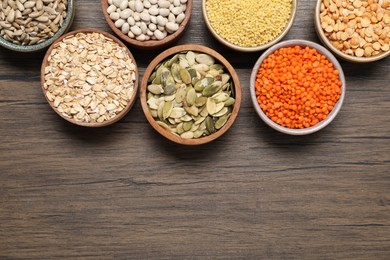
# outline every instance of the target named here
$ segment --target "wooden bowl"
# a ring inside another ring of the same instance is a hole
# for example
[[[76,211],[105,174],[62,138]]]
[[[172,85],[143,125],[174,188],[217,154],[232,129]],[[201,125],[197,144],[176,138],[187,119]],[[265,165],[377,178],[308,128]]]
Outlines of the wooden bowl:
[[[143,111],[148,121],[155,130],[163,136],[170,140],[179,144],[188,145],[198,145],[210,142],[216,139],[225,133],[233,124],[237,116],[240,107],[242,95],[241,90],[241,85],[237,74],[229,62],[220,54],[210,48],[198,45],[180,45],[169,49],[163,52],[154,59],[147,68],[142,79],[140,90],[140,98]],[[215,58],[216,61],[225,66],[226,70],[230,75],[234,85],[235,95],[235,102],[231,116],[223,127],[214,133],[210,135],[196,139],[186,139],[175,135],[166,130],[157,123],[151,114],[147,102],[147,89],[148,81],[156,66],[168,58],[183,51],[193,51],[207,54]]]
[[[318,131],[322,129],[332,122],[339,112],[342,106],[345,97],[346,85],[345,77],[341,66],[337,60],[327,49],[320,45],[310,41],[302,40],[287,40],[279,43],[273,46],[263,53],[258,60],[254,66],[251,74],[250,81],[250,93],[253,105],[257,113],[262,120],[268,125],[272,128],[280,132],[291,135],[305,135],[313,133]],[[271,54],[275,51],[281,48],[285,47],[298,46],[296,45],[305,47],[307,46],[316,49],[320,53],[327,57],[328,60],[332,62],[334,66],[339,72],[339,79],[342,83],[341,90],[342,92],[340,97],[333,109],[326,118],[315,125],[310,127],[299,129],[294,129],[285,127],[278,124],[273,121],[264,113],[262,109],[258,103],[255,88],[256,77],[259,69],[263,61]]]
[[[4,38],[0,36],[0,46],[2,46],[13,51],[20,52],[35,52],[40,51],[48,47],[49,46],[57,39],[66,32],[68,31],[72,24],[74,18],[75,12],[75,5],[74,0],[70,0],[68,1],[67,10],[67,15],[62,25],[56,33],[51,37],[47,39],[43,42],[38,44],[30,45],[24,45],[16,44],[4,39]]]
[[[228,41],[217,33],[211,25],[209,20],[208,18],[206,4],[207,0],[202,0],[202,12],[205,23],[207,27],[211,33],[219,42],[228,47],[237,51],[244,52],[255,52],[263,50],[268,48],[272,46],[278,42],[284,37],[286,36],[292,26],[296,14],[297,4],[297,0],[292,0],[292,6],[291,15],[289,20],[286,26],[282,32],[274,39],[273,40],[262,45],[257,46],[253,47],[245,47],[237,45],[234,44]]]
[[[349,55],[339,50],[334,46],[333,45],[325,34],[323,29],[321,26],[321,20],[320,16],[321,4],[324,0],[317,0],[314,17],[315,23],[316,32],[322,43],[336,55],[340,58],[347,61],[357,63],[365,63],[377,61],[381,59],[383,59],[390,55],[390,50],[387,51],[375,56],[369,57],[358,57]]]
[[[178,30],[172,34],[170,34],[162,40],[156,40],[140,41],[131,38],[124,34],[121,30],[116,27],[114,23],[109,16],[107,9],[109,5],[107,0],[101,0],[101,5],[104,17],[107,22],[109,26],[115,33],[119,37],[130,45],[136,48],[144,50],[153,50],[163,48],[169,46],[181,38],[189,22],[192,12],[192,7],[193,3],[192,0],[188,0],[186,9],[185,14],[185,18],[179,26]]]
[[[66,120],[72,123],[80,126],[91,127],[101,127],[113,124],[124,117],[128,113],[135,103],[138,89],[138,68],[135,60],[132,54],[126,46],[118,39],[112,35],[106,32],[95,29],[82,29],[73,31],[66,34],[57,39],[49,49],[44,57],[41,68],[41,84],[42,90],[47,101],[53,110],[60,116]],[[65,38],[72,35],[76,35],[78,33],[99,33],[112,40],[120,46],[125,49],[125,50],[134,64],[135,66],[135,77],[133,94],[126,107],[119,113],[114,117],[101,123],[95,122],[90,123],[82,122],[63,116],[55,107],[53,102],[48,99],[44,86],[45,78],[45,69],[48,64],[48,59],[52,51],[57,44]]]

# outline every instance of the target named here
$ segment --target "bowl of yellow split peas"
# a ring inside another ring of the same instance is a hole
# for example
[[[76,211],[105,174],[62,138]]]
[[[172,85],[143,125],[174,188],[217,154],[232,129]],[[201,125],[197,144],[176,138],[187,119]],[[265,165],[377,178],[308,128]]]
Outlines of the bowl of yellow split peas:
[[[257,52],[269,48],[281,40],[287,34],[291,27],[296,13],[297,0],[277,0],[273,1],[261,0],[228,0],[224,1],[216,0],[202,0],[202,10],[205,23],[212,35],[220,42],[226,46],[237,51],[246,52]]]

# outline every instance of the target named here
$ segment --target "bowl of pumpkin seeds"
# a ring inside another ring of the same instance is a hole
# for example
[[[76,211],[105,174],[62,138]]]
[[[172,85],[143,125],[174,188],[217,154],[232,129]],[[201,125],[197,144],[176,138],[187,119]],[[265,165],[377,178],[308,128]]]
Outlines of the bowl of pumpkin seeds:
[[[19,52],[32,52],[39,51],[48,47],[63,34],[68,31],[73,21],[75,10],[74,0],[4,0],[0,2],[0,45],[8,49]]]
[[[198,145],[207,143],[216,139],[225,133],[233,124],[237,116],[241,102],[241,85],[237,74],[234,69],[224,57],[210,48],[198,45],[181,45],[169,49],[163,52],[152,61],[145,71],[140,88],[140,98],[143,111],[151,126],[159,133],[168,139],[179,144],[190,145]]]

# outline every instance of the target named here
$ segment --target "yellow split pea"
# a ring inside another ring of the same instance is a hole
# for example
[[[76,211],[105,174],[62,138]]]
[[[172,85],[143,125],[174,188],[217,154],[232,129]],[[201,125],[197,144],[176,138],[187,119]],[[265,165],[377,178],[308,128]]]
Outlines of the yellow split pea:
[[[206,12],[211,26],[218,34],[229,42],[236,45],[244,47],[256,47],[267,43],[273,40],[280,35],[287,25],[292,12],[292,0],[275,0],[271,1],[267,0],[206,0]]]

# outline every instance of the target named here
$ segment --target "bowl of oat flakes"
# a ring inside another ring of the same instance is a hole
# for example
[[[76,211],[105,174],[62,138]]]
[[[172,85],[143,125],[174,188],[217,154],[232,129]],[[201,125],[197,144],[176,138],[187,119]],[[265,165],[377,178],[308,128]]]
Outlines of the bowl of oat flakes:
[[[19,1],[3,0],[0,4],[0,45],[8,49],[19,52],[32,52],[39,51],[48,47],[63,34],[68,31],[73,21],[75,10],[74,0],[65,0],[51,1],[39,0]]]
[[[71,32],[57,39],[48,50],[44,58],[41,69],[41,84],[44,95],[48,103],[56,113],[66,120],[77,125],[89,127],[100,127],[112,124],[124,117],[130,110],[135,102],[136,95],[138,88],[138,69],[132,54],[122,42],[110,34],[96,29],[84,29]]]

